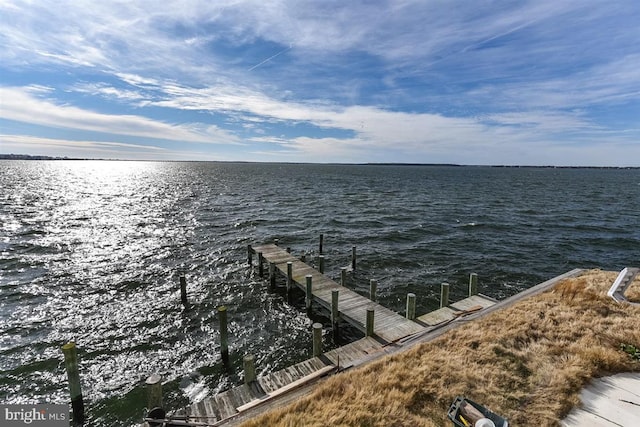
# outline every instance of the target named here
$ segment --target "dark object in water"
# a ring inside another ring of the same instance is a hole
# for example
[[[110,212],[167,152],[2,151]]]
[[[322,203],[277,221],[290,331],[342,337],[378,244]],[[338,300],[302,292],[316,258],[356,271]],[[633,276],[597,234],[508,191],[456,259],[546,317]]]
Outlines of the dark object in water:
[[[507,420],[481,405],[469,399],[459,396],[458,396],[451,405],[448,412],[448,418],[453,422],[456,427],[474,427],[479,420],[484,419],[491,420],[496,427],[508,427],[508,423]]]

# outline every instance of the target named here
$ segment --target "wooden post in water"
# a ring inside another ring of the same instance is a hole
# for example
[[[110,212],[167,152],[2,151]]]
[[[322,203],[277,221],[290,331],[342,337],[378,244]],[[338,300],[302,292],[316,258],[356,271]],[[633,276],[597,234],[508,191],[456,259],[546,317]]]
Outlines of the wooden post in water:
[[[287,292],[291,292],[293,284],[292,268],[293,264],[290,260],[288,263],[287,261],[287,279],[286,286]]]
[[[339,315],[339,310],[338,306],[339,298],[339,290],[337,289],[333,289],[332,293],[331,319],[332,325],[335,334],[337,331]]]
[[[300,257],[301,262],[306,263],[306,253],[307,252],[303,253]]]
[[[319,254],[322,255],[323,253],[323,241],[324,237],[323,234],[320,234],[319,241]]]
[[[320,255],[319,258],[319,272],[322,274],[324,274],[325,264],[325,259],[324,255]]]
[[[61,347],[64,356],[66,372],[67,372],[70,394],[72,407],[73,419],[75,425],[83,425],[85,419],[83,398],[81,388],[78,365],[76,344],[73,342],[69,342]]]
[[[258,261],[259,277],[261,277],[261,279],[264,275],[264,266],[263,268],[264,261],[262,252],[258,252]]]
[[[244,384],[249,384],[256,381],[255,358],[253,355],[245,355],[243,358],[244,380]]]
[[[441,297],[440,306],[441,308],[450,306],[449,305],[449,291],[450,285],[447,283],[442,283],[441,286]]]
[[[182,305],[186,308],[188,307],[187,288],[186,277],[182,273],[179,278],[181,295],[181,299]]]
[[[322,353],[322,338],[323,324],[315,322],[317,323],[313,323],[313,357],[319,357]]]
[[[147,391],[147,406],[148,412],[155,408],[163,408],[162,378],[160,374],[154,373],[147,378],[145,382]]]
[[[477,286],[478,282],[477,275],[476,273],[472,273],[470,274],[469,287],[469,296],[477,295],[478,293],[478,288]]]
[[[225,364],[228,364],[229,360],[228,339],[227,309],[225,305],[218,307],[218,311],[220,326],[220,348],[222,359]]]
[[[374,332],[374,308],[368,308],[366,314],[366,336],[373,336]]]
[[[250,243],[247,247],[247,258],[248,264],[251,268],[252,264],[253,251],[251,243]]]
[[[356,246],[353,246],[352,249],[352,260],[351,262],[352,266],[352,270],[356,271]]]
[[[409,320],[415,320],[416,316],[415,314],[416,306],[416,295],[413,293],[408,293],[407,295],[406,312],[406,318]]]
[[[373,279],[370,279],[370,299],[371,301],[375,301],[376,300],[377,286],[377,280]]]
[[[275,287],[276,279],[276,267],[274,262],[270,262],[269,265],[269,279],[270,285],[272,289]]]
[[[341,267],[341,286],[346,287],[347,269],[346,267]]]
[[[312,275],[307,275],[305,276],[306,282],[306,286],[305,305],[308,313],[310,313],[312,308]]]

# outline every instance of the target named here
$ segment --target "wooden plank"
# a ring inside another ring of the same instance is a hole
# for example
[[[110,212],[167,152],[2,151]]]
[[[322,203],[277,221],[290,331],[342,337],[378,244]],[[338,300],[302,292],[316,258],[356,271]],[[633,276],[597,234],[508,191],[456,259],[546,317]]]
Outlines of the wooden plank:
[[[299,387],[313,380],[328,374],[337,368],[334,366],[325,366],[325,367],[306,376],[300,378],[264,397],[253,401],[237,408],[238,412],[242,412],[264,403],[270,400],[290,391],[295,388]]]
[[[255,397],[251,391],[251,389],[248,385],[244,384],[230,390],[234,404],[237,407],[252,401]]]
[[[455,303],[451,304],[451,307],[463,311],[468,310],[473,307],[477,306],[481,306],[484,308],[490,307],[496,304],[498,302],[493,299],[480,294],[478,294],[464,299]]]
[[[448,307],[444,307],[434,311],[418,317],[417,320],[418,320],[428,325],[433,326],[448,321],[453,320],[456,316],[457,311]]]
[[[330,351],[324,354],[334,365],[339,363],[341,368],[348,367],[353,362],[359,360],[372,354],[383,350],[383,345],[373,338],[371,337],[366,337],[354,342]]]
[[[623,425],[613,423],[597,415],[581,409],[579,409],[571,412],[569,416],[560,422],[561,427],[582,427],[586,426],[593,427],[619,427]]]
[[[237,413],[236,406],[231,400],[228,392],[225,392],[214,396],[208,403],[211,404],[215,403],[216,407],[220,414],[220,419],[225,419],[231,417]]]
[[[562,426],[570,427],[590,425],[607,427],[614,426],[640,426],[640,373],[625,373],[592,380],[582,391],[580,397],[583,406],[571,411],[561,423]]]

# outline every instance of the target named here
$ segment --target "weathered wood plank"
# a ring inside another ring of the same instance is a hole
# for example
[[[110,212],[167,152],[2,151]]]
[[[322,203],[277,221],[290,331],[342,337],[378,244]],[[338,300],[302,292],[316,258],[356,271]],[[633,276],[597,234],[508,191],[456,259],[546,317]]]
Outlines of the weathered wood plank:
[[[580,396],[582,406],[571,411],[560,423],[563,427],[584,426],[635,426],[640,425],[640,373],[624,373],[592,380],[582,391]]]
[[[463,311],[468,310],[476,306],[481,306],[485,308],[495,305],[497,301],[489,297],[479,294],[464,299],[455,303],[451,304],[451,307]]]
[[[377,352],[382,351],[383,345],[371,337],[367,337],[330,351],[324,354],[332,363],[337,364],[339,363],[341,368],[348,367],[353,362]]]
[[[439,309],[418,317],[417,319],[422,322],[426,324],[431,326],[439,324],[443,322],[450,321],[456,317],[457,310],[448,307],[444,307]]]
[[[212,405],[215,401],[216,407],[220,414],[220,419],[225,419],[230,417],[236,414],[237,412],[235,404],[231,400],[228,392],[224,392],[213,397],[212,401],[207,402]]]

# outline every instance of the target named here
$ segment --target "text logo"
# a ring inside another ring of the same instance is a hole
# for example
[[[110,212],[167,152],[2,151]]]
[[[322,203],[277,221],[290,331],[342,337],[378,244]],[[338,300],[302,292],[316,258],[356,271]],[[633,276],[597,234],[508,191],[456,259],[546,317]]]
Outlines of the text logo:
[[[68,427],[69,419],[69,409],[68,405],[27,404],[14,404],[12,405],[0,405],[0,425],[4,427],[24,426],[47,427]]]

